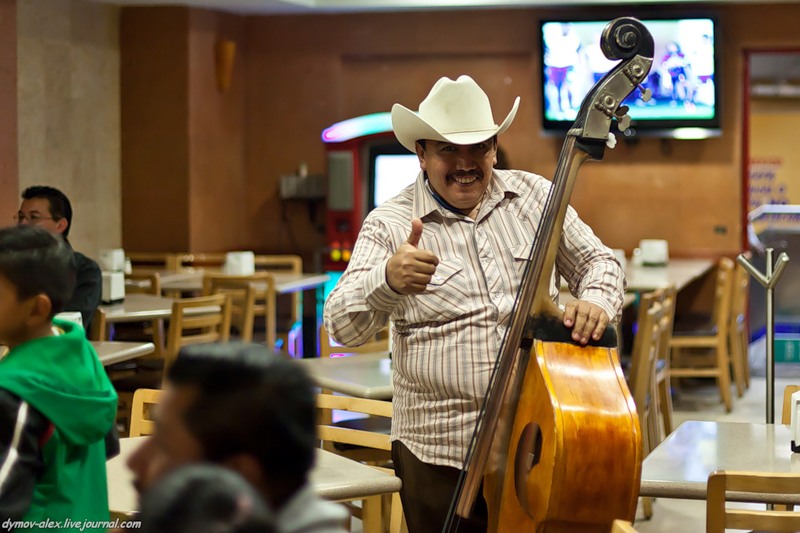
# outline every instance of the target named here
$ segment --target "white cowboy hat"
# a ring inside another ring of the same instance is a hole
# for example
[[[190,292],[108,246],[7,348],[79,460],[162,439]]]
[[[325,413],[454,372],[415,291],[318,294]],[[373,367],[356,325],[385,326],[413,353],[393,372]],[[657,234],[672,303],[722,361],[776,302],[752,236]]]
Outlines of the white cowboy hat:
[[[415,141],[422,139],[428,139],[462,145],[468,145],[482,142],[503,132],[511,125],[518,108],[520,97],[516,98],[511,110],[499,127],[495,122],[488,97],[471,77],[462,75],[455,81],[445,77],[439,79],[419,107],[419,112],[414,112],[399,104],[393,106],[391,115],[393,130],[399,142],[410,151],[415,152]]]

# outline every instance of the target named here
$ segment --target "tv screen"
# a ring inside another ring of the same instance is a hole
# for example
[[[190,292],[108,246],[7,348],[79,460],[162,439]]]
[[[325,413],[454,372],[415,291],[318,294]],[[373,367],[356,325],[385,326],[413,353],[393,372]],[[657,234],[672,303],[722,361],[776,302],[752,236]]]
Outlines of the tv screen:
[[[719,127],[719,76],[718,37],[715,19],[708,17],[685,17],[677,18],[640,19],[653,36],[655,47],[653,65],[643,86],[652,90],[652,98],[645,103],[639,90],[635,90],[622,104],[629,107],[631,127],[627,134],[654,134],[677,137],[695,135],[699,137],[717,134]],[[600,36],[608,20],[555,20],[541,22],[543,105],[543,127],[545,131],[565,131],[574,121],[583,99],[595,83],[616,65],[617,61],[608,60],[600,50]]]
[[[398,144],[397,145],[379,146],[370,149],[370,197],[371,201],[370,210],[378,206],[399,193],[406,187],[414,182],[420,171],[420,165],[417,155],[410,153],[405,148]]]

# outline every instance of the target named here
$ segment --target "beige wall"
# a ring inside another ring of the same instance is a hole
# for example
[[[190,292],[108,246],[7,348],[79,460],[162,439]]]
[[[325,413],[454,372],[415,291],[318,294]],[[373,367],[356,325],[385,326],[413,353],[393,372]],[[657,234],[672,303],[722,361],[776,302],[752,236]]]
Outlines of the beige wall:
[[[76,0],[22,0],[17,2],[19,154],[19,191],[32,184],[52,185],[64,191],[73,203],[74,218],[70,238],[75,248],[96,257],[97,249],[121,245],[120,154],[119,7]]]
[[[18,191],[17,154],[17,44],[16,21],[16,0],[0,0],[0,227],[12,223],[12,214],[16,211]]]

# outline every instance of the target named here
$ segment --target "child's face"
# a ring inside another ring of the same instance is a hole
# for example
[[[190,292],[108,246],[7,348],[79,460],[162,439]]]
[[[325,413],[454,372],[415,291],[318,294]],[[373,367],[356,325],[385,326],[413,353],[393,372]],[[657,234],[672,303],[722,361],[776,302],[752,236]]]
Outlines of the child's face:
[[[16,288],[5,276],[0,275],[0,344],[5,344],[12,347],[19,343],[20,339],[25,336],[27,329],[26,323],[30,313],[32,303],[30,299],[20,301]]]

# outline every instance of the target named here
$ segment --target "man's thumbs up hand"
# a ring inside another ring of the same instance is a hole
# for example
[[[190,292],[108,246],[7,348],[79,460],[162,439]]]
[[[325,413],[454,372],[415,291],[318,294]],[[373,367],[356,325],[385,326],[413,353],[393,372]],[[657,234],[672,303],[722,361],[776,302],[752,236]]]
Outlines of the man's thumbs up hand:
[[[418,248],[420,239],[423,231],[423,225],[421,220],[417,218],[411,220],[411,232],[406,242],[416,248]]]
[[[423,225],[420,219],[416,218],[411,220],[411,231],[406,242],[401,245],[387,263],[386,272],[387,283],[396,292],[402,294],[410,294],[424,292],[433,275],[438,264],[438,258],[431,252],[420,248],[420,242],[423,231]]]

